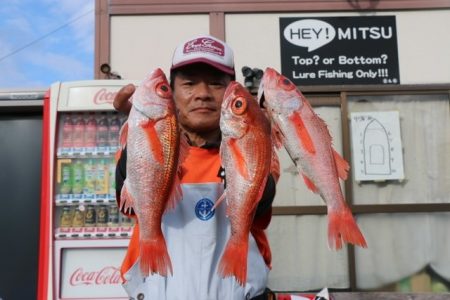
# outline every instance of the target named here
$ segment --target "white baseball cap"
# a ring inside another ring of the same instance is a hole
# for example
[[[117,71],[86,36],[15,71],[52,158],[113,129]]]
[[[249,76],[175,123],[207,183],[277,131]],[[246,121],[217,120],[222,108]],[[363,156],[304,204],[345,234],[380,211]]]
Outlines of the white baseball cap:
[[[175,49],[172,60],[171,70],[194,63],[206,63],[230,75],[235,75],[234,64],[234,57],[232,49],[224,42],[210,35],[198,35],[200,36],[193,37],[183,42]]]

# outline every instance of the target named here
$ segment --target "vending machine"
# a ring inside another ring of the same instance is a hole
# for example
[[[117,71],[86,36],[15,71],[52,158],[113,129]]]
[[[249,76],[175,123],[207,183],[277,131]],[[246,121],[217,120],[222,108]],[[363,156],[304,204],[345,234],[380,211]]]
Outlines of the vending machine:
[[[56,83],[51,86],[44,101],[42,171],[42,190],[41,194],[38,299],[128,299],[121,285],[120,266],[125,254],[134,221],[120,214],[116,203],[115,180],[115,154],[119,147],[119,131],[127,117],[114,111],[112,104],[115,95],[122,86],[135,82],[120,80],[93,80],[87,81]]]

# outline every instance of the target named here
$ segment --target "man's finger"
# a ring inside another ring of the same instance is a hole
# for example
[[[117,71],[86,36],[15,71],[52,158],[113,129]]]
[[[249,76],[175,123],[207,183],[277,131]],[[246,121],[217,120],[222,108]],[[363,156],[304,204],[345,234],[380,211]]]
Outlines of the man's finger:
[[[117,111],[122,112],[127,114],[130,112],[132,104],[128,101],[131,97],[135,90],[135,86],[132,84],[128,84],[120,89],[117,93],[114,99],[113,104],[114,107]]]

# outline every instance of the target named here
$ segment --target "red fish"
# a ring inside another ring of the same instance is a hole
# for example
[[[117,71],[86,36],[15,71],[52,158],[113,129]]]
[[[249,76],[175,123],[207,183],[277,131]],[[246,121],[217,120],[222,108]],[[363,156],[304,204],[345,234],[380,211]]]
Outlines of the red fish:
[[[344,198],[340,187],[339,178],[346,180],[349,166],[345,159],[332,148],[332,138],[324,121],[316,114],[307,100],[291,81],[271,68],[267,68],[261,81],[259,96],[263,100],[272,121],[273,135],[279,146],[284,145],[291,158],[301,174],[308,188],[321,196],[327,206],[328,220],[328,243],[331,249],[341,249],[342,241],[363,247],[367,247],[364,237],[360,231]]]
[[[225,92],[221,112],[220,127],[222,132],[221,153],[221,158],[225,171],[227,184],[225,194],[227,201],[227,215],[231,224],[231,235],[226,246],[219,265],[219,273],[223,276],[235,276],[236,280],[243,286],[246,281],[247,275],[247,262],[249,235],[257,205],[262,196],[271,167],[272,154],[273,150],[270,133],[270,123],[254,98],[246,89],[236,82],[231,82]]]
[[[127,163],[126,168],[127,176],[122,189],[120,206],[126,211],[132,208],[136,214],[140,228],[139,242],[140,246],[140,269],[143,276],[156,273],[166,277],[168,273],[172,274],[172,266],[161,227],[162,216],[166,208],[172,208],[182,197],[177,174],[178,166],[180,162],[180,134],[176,114],[176,110],[170,86],[162,70],[157,69],[144,79],[137,89],[133,96],[132,107],[128,119],[121,132],[121,144],[126,143],[127,151]]]

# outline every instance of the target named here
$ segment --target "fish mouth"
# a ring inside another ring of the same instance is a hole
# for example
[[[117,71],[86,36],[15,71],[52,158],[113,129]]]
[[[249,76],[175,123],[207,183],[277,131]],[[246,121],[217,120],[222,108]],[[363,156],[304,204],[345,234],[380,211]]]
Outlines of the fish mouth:
[[[257,95],[257,99],[256,97],[258,103],[261,108],[265,108],[267,107],[266,104],[264,92],[264,84],[262,80],[261,83],[260,83]]]
[[[157,68],[151,72],[150,77],[152,79],[154,79],[162,76],[163,75],[165,79],[165,75],[164,72],[159,68]]]

